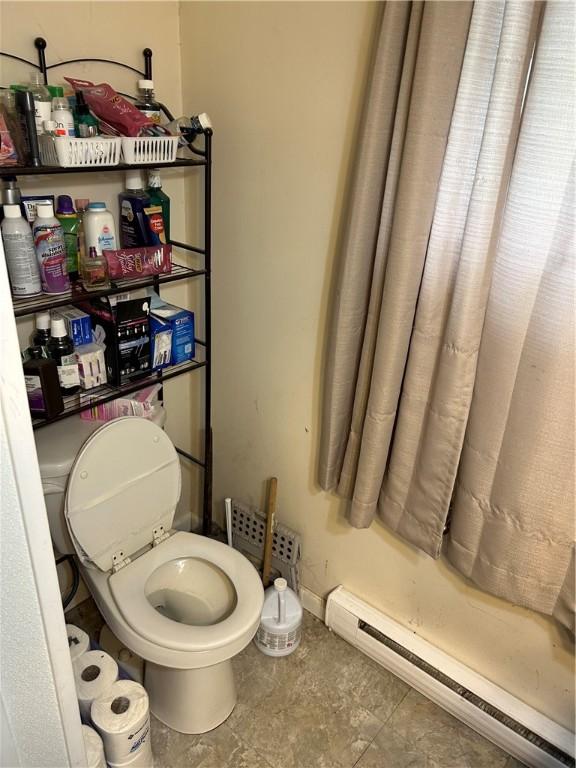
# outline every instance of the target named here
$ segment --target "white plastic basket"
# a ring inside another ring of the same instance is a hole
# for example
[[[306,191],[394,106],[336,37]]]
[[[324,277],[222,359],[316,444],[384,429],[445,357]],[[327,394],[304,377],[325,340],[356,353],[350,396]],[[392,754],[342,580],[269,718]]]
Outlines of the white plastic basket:
[[[169,163],[175,161],[178,147],[179,136],[157,136],[153,137],[121,137],[123,159],[126,164],[157,163]]]
[[[79,167],[112,166],[116,165],[120,162],[121,138],[110,137],[82,138],[56,137],[55,143],[59,164],[64,167]]]

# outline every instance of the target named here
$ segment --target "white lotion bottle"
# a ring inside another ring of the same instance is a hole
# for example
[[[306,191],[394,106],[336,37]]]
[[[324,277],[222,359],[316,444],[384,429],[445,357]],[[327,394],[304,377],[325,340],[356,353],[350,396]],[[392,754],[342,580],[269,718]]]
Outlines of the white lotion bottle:
[[[29,225],[22,216],[19,205],[3,205],[4,218],[1,225],[2,237],[12,292],[15,297],[31,296],[41,292],[41,284],[40,273],[35,251],[32,233]]]

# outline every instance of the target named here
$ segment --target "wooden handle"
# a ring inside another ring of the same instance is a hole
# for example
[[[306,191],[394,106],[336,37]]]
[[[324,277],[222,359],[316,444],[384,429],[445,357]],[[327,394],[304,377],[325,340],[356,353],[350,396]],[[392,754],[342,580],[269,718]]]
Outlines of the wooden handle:
[[[274,518],[276,505],[277,491],[277,477],[271,477],[269,483],[266,513],[266,526],[264,548],[263,570],[262,578],[264,589],[269,585],[271,568]]]

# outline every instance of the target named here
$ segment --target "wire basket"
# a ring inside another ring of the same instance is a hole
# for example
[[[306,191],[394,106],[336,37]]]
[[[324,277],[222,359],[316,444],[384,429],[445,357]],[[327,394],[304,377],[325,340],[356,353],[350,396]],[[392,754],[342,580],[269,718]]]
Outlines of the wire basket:
[[[145,164],[170,163],[175,161],[178,147],[179,136],[157,136],[153,137],[121,137],[123,159],[126,164]]]
[[[119,164],[121,145],[120,138],[109,137],[85,138],[55,137],[55,144],[58,161],[62,167],[80,167],[113,166]]]

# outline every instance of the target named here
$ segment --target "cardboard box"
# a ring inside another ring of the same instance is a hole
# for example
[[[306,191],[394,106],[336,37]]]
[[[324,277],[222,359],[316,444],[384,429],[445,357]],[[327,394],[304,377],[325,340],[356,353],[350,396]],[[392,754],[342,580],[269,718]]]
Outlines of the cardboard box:
[[[105,358],[105,351],[102,345],[92,343],[76,347],[74,351],[74,355],[78,364],[81,389],[88,390],[106,384],[107,380],[107,376]]]
[[[92,343],[92,325],[90,315],[71,305],[66,305],[55,310],[55,313],[64,318],[67,332],[72,340],[75,347],[90,344]]]
[[[150,299],[146,296],[142,298],[134,298],[128,293],[121,297],[126,300],[119,301],[117,296],[96,298],[81,304],[82,308],[90,315],[95,343],[105,345],[105,359],[108,382],[116,386],[123,384],[135,378],[148,374],[151,370],[150,361],[150,343],[149,320]]]
[[[156,322],[157,332],[165,331],[169,327],[172,333],[171,342],[171,365],[175,365],[194,359],[195,349],[194,320],[194,313],[176,306],[165,303],[155,295],[152,300],[151,316]]]

